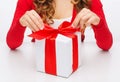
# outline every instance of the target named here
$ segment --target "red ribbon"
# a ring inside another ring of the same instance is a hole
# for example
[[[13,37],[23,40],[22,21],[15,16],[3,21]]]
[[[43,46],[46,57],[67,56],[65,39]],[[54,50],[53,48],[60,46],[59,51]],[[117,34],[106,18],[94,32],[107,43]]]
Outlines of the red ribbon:
[[[70,25],[72,24],[68,22],[64,22],[57,28],[59,29],[54,29],[48,25],[45,24],[44,26],[45,26],[43,30],[38,30],[40,31],[35,32],[30,35],[29,36],[34,38],[40,40],[45,38],[46,39],[45,42],[45,72],[50,74],[57,75],[56,70],[56,51],[55,40],[58,34],[61,34],[68,37],[72,38],[73,50],[73,63],[72,68],[73,66],[73,73],[78,67],[78,43],[77,36],[74,34],[75,32],[81,30],[78,28],[74,28]]]
[[[52,39],[57,37],[58,34],[60,34],[64,35],[68,37],[74,34],[75,32],[80,30],[80,28],[73,28],[71,25],[71,23],[65,21],[65,22],[62,23],[58,28],[59,29],[53,29],[53,27],[51,27],[48,25],[44,24],[44,29],[42,30],[38,30],[40,31],[35,32],[30,35],[29,36],[39,40],[46,38],[52,38]]]

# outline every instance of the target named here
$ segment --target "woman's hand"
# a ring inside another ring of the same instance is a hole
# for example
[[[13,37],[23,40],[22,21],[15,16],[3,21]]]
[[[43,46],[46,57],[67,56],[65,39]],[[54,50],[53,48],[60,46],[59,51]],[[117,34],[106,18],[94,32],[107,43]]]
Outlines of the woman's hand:
[[[20,19],[19,21],[22,26],[24,26],[28,27],[34,32],[39,30],[43,28],[43,22],[41,18],[37,13],[36,11],[32,10],[31,11],[27,11]]]
[[[94,25],[98,25],[100,21],[100,18],[94,13],[88,9],[87,8],[83,8],[77,15],[73,23],[74,27],[81,27],[81,33],[84,33],[86,27],[92,25],[90,24]]]

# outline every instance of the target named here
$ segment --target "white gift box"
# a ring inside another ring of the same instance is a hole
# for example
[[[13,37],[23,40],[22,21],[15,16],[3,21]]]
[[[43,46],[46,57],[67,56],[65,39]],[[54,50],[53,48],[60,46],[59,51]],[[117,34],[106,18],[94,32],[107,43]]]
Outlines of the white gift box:
[[[73,51],[72,38],[70,38],[60,34],[58,34],[55,40],[56,58],[56,74],[57,76],[68,77],[73,73],[73,65],[72,67],[73,63]],[[35,49],[36,61],[36,65],[37,71],[43,72],[47,72],[45,70],[45,39],[41,39],[43,40],[36,40],[35,44],[35,48],[33,49]],[[80,53],[81,40],[81,36],[80,32],[76,32],[75,34],[77,35],[78,45],[78,68],[81,64]],[[52,46],[51,47],[52,49]]]

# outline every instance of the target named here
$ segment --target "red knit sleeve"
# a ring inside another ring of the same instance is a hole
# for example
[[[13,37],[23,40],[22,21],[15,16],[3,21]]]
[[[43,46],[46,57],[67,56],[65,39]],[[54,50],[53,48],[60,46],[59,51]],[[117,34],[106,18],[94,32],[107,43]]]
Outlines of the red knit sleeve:
[[[100,1],[101,0],[92,0],[91,7],[91,11],[92,11],[97,14],[100,18],[100,23],[99,24],[95,26],[96,25],[92,25],[92,27],[94,31],[96,42],[99,47],[104,50],[109,50],[111,48],[113,41],[112,35],[110,31],[106,22],[105,16],[103,11],[102,4]]]
[[[20,17],[27,11],[32,9],[32,0],[18,0],[16,8],[14,15],[14,17],[10,28],[7,34],[6,40],[7,44],[9,47],[9,48],[14,49],[15,49],[21,45],[23,41],[24,35],[24,34],[26,27],[22,27],[19,22]]]

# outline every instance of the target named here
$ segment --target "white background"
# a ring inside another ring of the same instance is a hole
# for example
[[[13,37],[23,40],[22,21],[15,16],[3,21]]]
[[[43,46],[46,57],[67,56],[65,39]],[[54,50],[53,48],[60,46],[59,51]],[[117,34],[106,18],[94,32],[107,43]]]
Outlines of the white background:
[[[91,30],[92,29],[87,29],[86,34],[86,39],[84,43],[83,45],[82,43],[83,48],[81,49],[82,61],[83,62],[81,67],[71,76],[67,79],[59,77],[52,76],[42,73],[36,72],[35,65],[35,57],[33,54],[33,50],[32,52],[33,47],[31,46],[35,45],[29,42],[31,41],[27,39],[30,39],[26,36],[23,44],[18,50],[14,51],[9,50],[5,42],[6,35],[11,23],[16,5],[17,0],[2,0],[0,3],[0,48],[0,82],[28,82],[26,81],[33,82],[49,82],[47,81],[56,82],[62,82],[60,81],[67,82],[79,82],[77,81],[84,82],[120,82],[120,77],[119,79],[120,73],[120,48],[120,22],[119,24],[120,18],[120,9],[119,11],[120,5],[119,6],[120,2],[119,0],[102,0],[104,10],[106,18],[109,28],[111,31],[113,35],[114,41],[113,47],[111,48],[109,52],[104,52],[99,49],[96,45],[94,41],[93,34]],[[29,29],[26,33],[27,36],[30,33]]]

